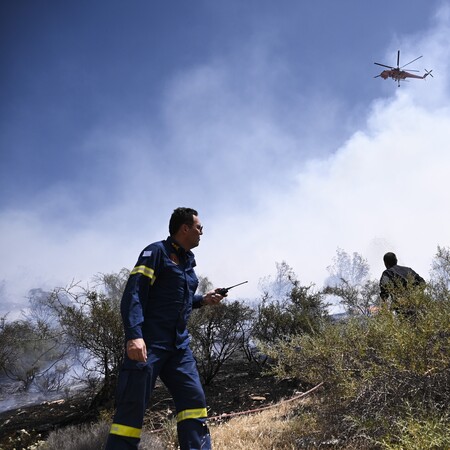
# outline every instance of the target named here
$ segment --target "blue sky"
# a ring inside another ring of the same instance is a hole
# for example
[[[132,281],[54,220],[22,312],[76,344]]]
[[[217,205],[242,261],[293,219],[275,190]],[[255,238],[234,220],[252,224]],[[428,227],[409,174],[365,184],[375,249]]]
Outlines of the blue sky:
[[[337,248],[360,253],[369,260],[374,278],[379,276],[383,252],[396,251],[402,264],[413,266],[426,277],[437,245],[449,246],[448,178],[450,13],[446,2],[362,2],[357,0],[305,2],[291,1],[122,1],[73,2],[9,0],[0,5],[0,98],[0,293],[3,311],[22,307],[29,288],[51,288],[134,265],[138,253],[146,244],[166,237],[168,217],[177,205],[197,208],[206,231],[197,252],[198,273],[207,276],[218,286],[249,280],[240,292],[246,297],[258,296],[258,280],[275,272],[275,262],[288,261],[302,282],[322,285]],[[403,63],[424,55],[411,69],[433,69],[434,79],[414,80],[397,88],[393,81],[372,78],[382,70],[372,62],[395,65],[398,48]]]

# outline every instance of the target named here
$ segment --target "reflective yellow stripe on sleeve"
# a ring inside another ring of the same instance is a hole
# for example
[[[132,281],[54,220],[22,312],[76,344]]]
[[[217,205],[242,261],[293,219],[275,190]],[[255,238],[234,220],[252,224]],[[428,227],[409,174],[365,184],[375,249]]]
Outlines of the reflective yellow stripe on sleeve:
[[[177,422],[179,422],[187,419],[191,419],[206,418],[207,416],[207,409],[205,408],[200,408],[198,409],[192,409],[184,410],[178,413],[177,416]]]
[[[141,435],[141,429],[128,426],[124,425],[118,424],[113,423],[111,427],[110,434],[113,434],[121,436],[128,437],[136,438],[140,439]]]
[[[156,278],[154,275],[154,270],[146,266],[142,265],[140,266],[135,266],[133,270],[131,271],[130,275],[139,274],[141,274],[145,276],[150,278],[151,282],[151,284],[153,284]]]

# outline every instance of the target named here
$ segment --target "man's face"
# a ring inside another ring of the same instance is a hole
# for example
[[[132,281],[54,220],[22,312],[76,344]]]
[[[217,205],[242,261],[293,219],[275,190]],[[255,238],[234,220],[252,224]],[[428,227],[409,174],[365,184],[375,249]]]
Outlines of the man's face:
[[[203,233],[203,228],[197,216],[193,216],[193,225],[189,227],[188,227],[186,236],[189,247],[191,249],[198,246],[200,241],[200,237]]]

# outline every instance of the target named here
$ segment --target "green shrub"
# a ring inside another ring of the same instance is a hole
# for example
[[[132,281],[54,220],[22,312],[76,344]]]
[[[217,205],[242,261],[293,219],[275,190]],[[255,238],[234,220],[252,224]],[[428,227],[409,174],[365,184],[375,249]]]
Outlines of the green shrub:
[[[440,411],[433,411],[427,410],[423,411],[417,410],[410,412],[406,418],[401,419],[394,423],[389,434],[383,439],[382,444],[384,448],[391,450],[401,450],[405,449],[412,450],[446,450],[450,448],[450,416]]]
[[[433,411],[438,418],[447,415],[450,402],[450,300],[446,299],[437,302],[420,292],[414,292],[408,300],[415,308],[417,314],[408,318],[395,315],[385,308],[373,317],[355,317],[343,322],[326,325],[314,334],[296,336],[291,339],[279,342],[267,352],[278,361],[274,372],[281,377],[294,377],[304,382],[316,384],[324,380],[327,389],[324,397],[327,420],[333,421],[334,431],[347,438],[363,437],[371,442],[379,442],[389,434],[393,424],[400,424],[408,418],[410,425],[421,418],[421,410]]]

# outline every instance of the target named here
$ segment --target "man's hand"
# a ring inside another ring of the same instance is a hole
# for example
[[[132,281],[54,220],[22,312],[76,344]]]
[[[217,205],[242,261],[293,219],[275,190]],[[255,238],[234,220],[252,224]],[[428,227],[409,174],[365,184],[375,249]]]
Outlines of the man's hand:
[[[145,341],[141,338],[136,339],[128,340],[126,345],[127,355],[131,360],[142,362],[147,362],[147,351]]]
[[[217,304],[225,297],[214,290],[206,293],[203,297],[203,304],[208,305],[213,305]]]

